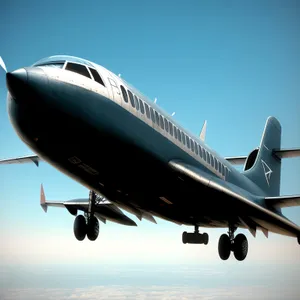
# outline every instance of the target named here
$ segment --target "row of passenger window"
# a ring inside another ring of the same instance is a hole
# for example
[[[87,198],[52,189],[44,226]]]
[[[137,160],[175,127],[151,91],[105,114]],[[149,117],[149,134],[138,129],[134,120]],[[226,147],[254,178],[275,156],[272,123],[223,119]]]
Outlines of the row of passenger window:
[[[151,120],[155,124],[160,127],[177,140],[209,164],[218,172],[225,176],[227,168],[207,151],[207,150],[202,147],[195,141],[188,136],[167,119],[161,115],[150,106],[135,95],[128,89],[126,90],[121,84],[121,88],[123,99],[126,103],[130,102],[131,106],[142,114],[146,114],[147,118]]]

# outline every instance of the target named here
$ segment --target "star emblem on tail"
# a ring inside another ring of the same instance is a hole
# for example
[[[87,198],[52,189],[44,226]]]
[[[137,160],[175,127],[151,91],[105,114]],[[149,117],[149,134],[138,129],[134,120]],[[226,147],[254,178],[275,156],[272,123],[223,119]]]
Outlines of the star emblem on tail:
[[[265,161],[261,160],[262,165],[264,170],[265,177],[268,184],[269,187],[270,185],[270,181],[272,172],[273,172],[270,167],[269,167]]]

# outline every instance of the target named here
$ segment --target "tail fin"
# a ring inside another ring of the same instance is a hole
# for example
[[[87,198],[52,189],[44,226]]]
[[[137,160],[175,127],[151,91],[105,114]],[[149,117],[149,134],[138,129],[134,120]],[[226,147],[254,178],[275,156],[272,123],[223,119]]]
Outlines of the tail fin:
[[[274,117],[269,117],[266,122],[266,123],[260,144],[255,162],[252,167],[244,172],[244,175],[247,177],[263,190],[267,196],[276,196],[280,195],[280,188],[281,166],[281,159],[272,152],[276,149],[281,149],[281,126],[278,120]]]

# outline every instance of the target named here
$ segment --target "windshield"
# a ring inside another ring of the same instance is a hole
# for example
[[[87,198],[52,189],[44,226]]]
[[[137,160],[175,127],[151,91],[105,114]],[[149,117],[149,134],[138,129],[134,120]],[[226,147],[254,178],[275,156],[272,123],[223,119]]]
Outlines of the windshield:
[[[93,64],[87,60],[72,56],[64,55],[54,55],[56,56],[52,56],[44,58],[38,61],[31,66],[53,65],[51,64],[55,65],[62,64],[62,66],[65,62],[66,61],[83,64],[89,66],[93,67]]]

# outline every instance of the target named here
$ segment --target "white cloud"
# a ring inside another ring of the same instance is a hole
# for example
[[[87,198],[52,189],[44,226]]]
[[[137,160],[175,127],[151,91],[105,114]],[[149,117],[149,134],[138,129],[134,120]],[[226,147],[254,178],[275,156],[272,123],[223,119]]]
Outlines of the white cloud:
[[[4,289],[0,290],[0,299],[5,300],[41,300],[39,299],[50,300],[58,299],[65,300],[105,300],[109,299],[118,300],[130,299],[145,300],[173,300],[177,299],[222,300],[236,299],[243,300],[272,300],[282,299],[295,300],[299,299],[300,288],[293,286],[282,288],[278,286],[267,287],[263,286],[249,286],[241,287],[219,288],[203,288],[180,286],[121,286],[99,286],[87,288],[65,289]]]

